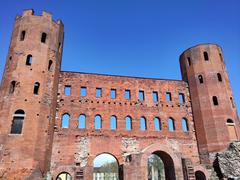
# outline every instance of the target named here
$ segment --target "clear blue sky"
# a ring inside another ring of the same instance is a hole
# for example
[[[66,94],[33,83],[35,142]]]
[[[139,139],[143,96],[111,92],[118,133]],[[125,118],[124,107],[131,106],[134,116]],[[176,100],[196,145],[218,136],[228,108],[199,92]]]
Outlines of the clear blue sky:
[[[59,1],[55,0],[43,0],[39,1],[27,0],[8,0],[1,2],[0,11],[0,78],[1,78],[9,45],[15,14],[21,14],[24,9],[34,8],[36,14],[41,14],[42,10],[50,11],[53,15],[54,19],[62,19],[65,26],[65,37],[62,70],[89,72],[123,75],[150,77],[173,79],[181,79],[178,56],[186,49],[200,43],[216,43],[223,47],[225,59],[237,105],[239,110],[240,102],[240,85],[239,81],[240,55],[240,0],[183,0],[179,1],[175,0],[167,0],[163,1],[159,0],[94,0],[63,0]]]

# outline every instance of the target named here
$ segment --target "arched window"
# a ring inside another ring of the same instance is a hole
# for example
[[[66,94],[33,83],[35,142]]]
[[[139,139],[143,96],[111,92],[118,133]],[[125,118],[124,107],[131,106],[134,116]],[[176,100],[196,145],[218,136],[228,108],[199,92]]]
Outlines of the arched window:
[[[26,32],[24,29],[21,33],[20,37],[20,41],[24,41]]]
[[[203,82],[203,76],[202,75],[198,75],[198,79],[200,84],[204,83]]]
[[[13,94],[15,90],[16,85],[16,81],[11,81],[10,85],[9,94]]]
[[[215,96],[212,97],[213,103],[216,107],[219,103],[218,102],[218,100],[216,96]]]
[[[52,72],[50,71],[52,71],[53,61],[51,60],[49,60],[48,67],[48,71]]]
[[[39,82],[35,82],[34,84],[34,88],[33,93],[36,95],[40,94],[39,93],[40,83]]]
[[[24,111],[20,109],[20,110],[15,111],[14,115],[13,113],[13,118],[11,128],[11,132],[9,133],[14,134],[20,134],[22,133],[23,121],[25,116],[25,112]]]
[[[140,119],[140,130],[145,131],[147,129],[147,125],[146,118],[142,116]]]
[[[96,115],[95,118],[95,120],[94,125],[95,129],[101,129],[102,127],[102,119],[100,115]]]
[[[26,65],[31,66],[32,62],[32,55],[30,54],[28,55],[27,56],[26,61]]]
[[[173,118],[169,118],[168,121],[168,128],[170,132],[176,131],[175,130],[175,126],[174,119]]]
[[[188,122],[187,119],[183,118],[182,121],[182,128],[183,132],[188,132],[189,130]]]
[[[188,66],[191,66],[191,58],[189,57],[187,58],[188,64]]]
[[[72,178],[70,174],[66,172],[61,172],[57,177],[57,179],[55,180],[72,180]]]
[[[83,114],[82,113],[79,117],[78,122],[78,128],[83,129],[87,128],[86,127],[86,116]]]
[[[234,121],[231,119],[227,119],[227,120],[226,124],[228,129],[229,139],[232,141],[237,140],[237,136],[236,132],[235,125]]]
[[[116,116],[112,115],[114,116],[111,116],[110,121],[110,129],[112,130],[116,130],[117,128],[117,120]]]
[[[204,54],[204,58],[206,62],[207,61],[209,60],[208,53],[206,51],[202,54]]]
[[[62,115],[62,119],[61,128],[69,128],[70,115],[66,113]]]
[[[157,117],[154,118],[154,123],[155,129],[156,131],[160,131],[161,129],[161,122],[159,118]]]
[[[126,130],[132,130],[132,118],[129,116],[128,115],[125,119]]]
[[[222,82],[222,77],[220,73],[217,73],[218,81],[221,82]]]
[[[47,38],[47,35],[44,31],[41,36],[41,42],[44,43],[45,43]]]

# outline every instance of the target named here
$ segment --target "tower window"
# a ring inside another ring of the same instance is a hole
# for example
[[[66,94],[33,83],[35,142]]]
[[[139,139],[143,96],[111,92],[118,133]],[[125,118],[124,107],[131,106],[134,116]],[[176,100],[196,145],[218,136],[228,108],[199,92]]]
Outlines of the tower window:
[[[219,103],[218,102],[218,100],[216,96],[215,96],[212,97],[213,103],[216,107]]]
[[[155,129],[156,131],[160,131],[161,129],[161,122],[159,118],[157,117],[154,118],[154,123]]]
[[[230,97],[231,105],[232,103],[232,108],[236,108],[235,107],[234,101],[232,97]]]
[[[71,86],[69,85],[65,85],[64,90],[64,95],[66,96],[70,96],[71,94]]]
[[[206,51],[202,54],[204,54],[204,58],[206,62],[207,61],[209,60],[208,53]]]
[[[11,127],[11,132],[9,133],[14,134],[20,134],[22,133],[23,121],[25,116],[25,112],[22,110],[18,110],[14,113]]]
[[[116,89],[111,89],[110,95],[111,97],[111,99],[116,99]]]
[[[44,31],[41,36],[41,41],[42,43],[46,43],[47,35]]]
[[[221,82],[222,82],[222,77],[220,73],[217,73],[218,81]]]
[[[185,97],[183,93],[179,93],[179,100],[180,104],[184,104],[185,102]]]
[[[102,97],[102,89],[100,88],[96,88],[96,97],[98,98]]]
[[[146,118],[145,117],[141,117],[140,120],[140,130],[143,131],[147,130],[147,125]]]
[[[24,41],[26,32],[24,29],[21,33],[20,37],[20,41]]]
[[[34,87],[33,93],[36,95],[38,95],[40,86],[40,83],[39,82],[35,82]]]
[[[16,81],[12,81],[10,84],[10,86],[9,93],[12,94],[14,93],[16,85]]]
[[[78,128],[81,129],[85,129],[86,127],[86,115],[85,114],[81,114],[79,117],[78,122]]]
[[[33,55],[29,54],[26,59],[26,65],[31,66],[32,62],[32,56]]]
[[[68,128],[69,126],[70,115],[66,113],[62,115],[61,129],[62,128]]]
[[[112,115],[110,119],[110,129],[112,130],[116,130],[117,128],[117,117],[113,115]]]
[[[171,93],[170,92],[166,92],[166,101],[168,102],[172,101]]]
[[[132,118],[129,116],[128,115],[125,119],[126,130],[128,130],[128,131],[132,130]]]
[[[140,90],[139,93],[139,99],[140,101],[144,101],[145,97],[144,96],[144,91]]]
[[[130,100],[131,98],[131,94],[130,90],[125,90],[125,95],[124,93],[125,99],[126,99]]]
[[[49,73],[50,72],[52,71],[53,61],[51,60],[49,60],[48,69]]]
[[[200,84],[204,83],[203,82],[203,76],[202,75],[198,75],[198,79]]]
[[[188,132],[189,130],[188,123],[187,119],[183,118],[182,121],[182,128],[183,132]]]
[[[85,97],[87,94],[87,88],[85,87],[81,87],[80,90],[80,95],[81,97]]]
[[[188,64],[190,67],[191,65],[191,58],[189,57],[187,58]]]
[[[152,94],[154,103],[157,103],[158,101],[158,92],[155,91],[154,90]]]

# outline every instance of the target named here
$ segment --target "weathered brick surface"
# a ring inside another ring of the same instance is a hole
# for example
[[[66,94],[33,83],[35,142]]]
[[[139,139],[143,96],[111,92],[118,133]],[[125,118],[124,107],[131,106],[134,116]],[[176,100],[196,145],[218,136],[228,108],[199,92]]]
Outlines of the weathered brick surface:
[[[82,171],[86,180],[92,179],[93,163],[96,156],[102,153],[108,153],[114,156],[119,164],[122,178],[126,180],[146,180],[148,175],[147,168],[148,157],[154,153],[161,157],[165,165],[166,179],[186,179],[183,172],[184,166],[190,178],[194,180],[193,170],[202,172],[209,177],[206,167],[212,161],[211,156],[227,147],[231,140],[228,131],[227,119],[234,120],[237,136],[239,140],[239,123],[236,110],[231,104],[230,97],[233,97],[225,65],[218,53],[222,53],[219,47],[215,45],[201,45],[188,49],[181,55],[180,59],[183,81],[106,75],[60,71],[63,39],[63,25],[60,21],[55,22],[51,19],[51,15],[45,12],[40,16],[34,15],[32,10],[26,10],[22,16],[17,16],[14,27],[4,73],[0,89],[0,178],[7,179],[41,179],[45,176],[55,179],[60,172],[68,172],[74,179],[77,172]],[[13,115],[18,108],[26,111],[23,125],[22,134],[10,134]],[[78,129],[78,119],[81,114],[86,114],[86,129]],[[70,115],[69,128],[62,128],[62,115],[66,113]],[[96,115],[101,115],[102,121],[102,129],[94,129],[94,119]],[[110,130],[110,118],[113,114],[117,117],[117,130]],[[130,116],[132,120],[132,130],[128,131],[125,128],[125,116]],[[174,119],[176,131],[172,132],[168,131],[168,121],[170,117]],[[181,126],[182,118],[187,118],[189,131],[184,133]],[[146,119],[147,127],[145,131],[140,130],[140,119],[143,115]],[[155,116],[161,120],[161,131],[156,131],[154,125]],[[40,82],[40,90],[38,95],[33,95],[33,86],[35,82]],[[26,66],[26,57],[29,53],[34,57],[31,66]],[[14,79],[17,83],[13,94],[9,93],[10,83]],[[88,88],[86,97],[80,97],[80,86]],[[144,91],[145,101],[138,101],[138,90]],[[212,106],[212,96],[218,96],[219,106]],[[63,93],[66,85],[71,87],[71,95],[67,96]],[[126,89],[131,91],[131,99],[127,100],[123,97]],[[117,95],[116,99],[109,98],[111,89],[116,89]],[[152,91],[158,92],[158,103],[153,102]],[[46,43],[41,43],[41,32],[47,33]],[[96,88],[102,88],[102,97],[96,98]],[[202,56],[204,51],[208,51],[209,61],[205,62]],[[26,30],[25,41],[20,41],[21,30]],[[204,84],[198,84],[198,74],[203,74]],[[184,94],[185,103],[179,104],[179,93]],[[171,92],[172,101],[166,102],[166,92]],[[222,82],[216,81],[216,73],[222,73]],[[53,61],[53,68],[48,70],[49,59]],[[187,63],[187,57],[191,58],[191,67]]]

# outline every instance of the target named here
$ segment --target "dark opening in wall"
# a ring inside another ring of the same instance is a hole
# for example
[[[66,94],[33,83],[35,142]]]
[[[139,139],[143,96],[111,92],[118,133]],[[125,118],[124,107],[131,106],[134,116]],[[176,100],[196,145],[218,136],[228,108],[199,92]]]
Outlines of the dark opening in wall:
[[[44,31],[41,36],[41,41],[42,43],[46,43],[47,35]]]
[[[30,54],[28,55],[27,56],[26,61],[26,65],[31,66],[32,62],[32,55]]]
[[[40,94],[39,93],[40,83],[39,82],[35,82],[34,87],[33,93],[36,95]]]
[[[191,66],[191,58],[189,57],[187,58],[188,64],[188,66]]]
[[[11,129],[10,133],[13,134],[20,134],[22,133],[23,121],[25,116],[25,112],[24,111],[20,109],[20,110],[15,111],[14,115],[13,113],[13,118],[12,122]]]
[[[51,72],[52,71],[53,61],[51,60],[49,60],[48,67],[48,71]]]
[[[232,108],[235,108],[235,104],[233,99],[234,98],[230,97],[231,105],[232,103]]]
[[[23,30],[20,35],[20,41],[24,41],[26,33],[26,32],[27,31]]]
[[[204,54],[204,60],[207,61],[209,60],[209,57],[207,52],[206,51],[202,54]]]
[[[198,79],[200,84],[204,83],[203,82],[203,76],[202,75],[198,75]]]
[[[180,104],[184,104],[185,102],[185,97],[183,93],[179,93],[179,100]]]
[[[217,73],[218,81],[221,82],[222,82],[222,77],[220,73]]]
[[[219,103],[218,102],[218,100],[216,96],[215,96],[212,97],[213,103],[216,107]]]
[[[16,85],[16,81],[11,81],[10,85],[9,94],[10,94],[14,93]]]

